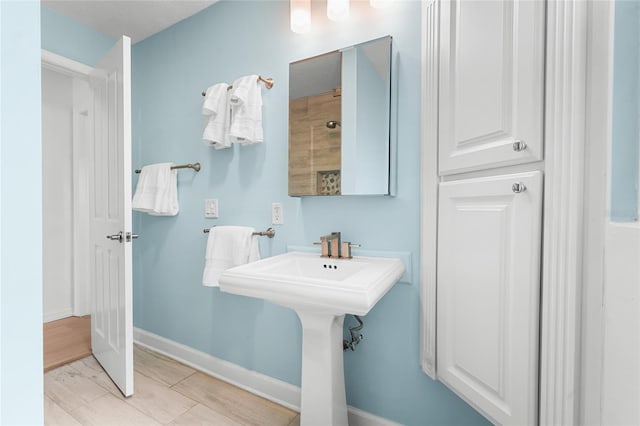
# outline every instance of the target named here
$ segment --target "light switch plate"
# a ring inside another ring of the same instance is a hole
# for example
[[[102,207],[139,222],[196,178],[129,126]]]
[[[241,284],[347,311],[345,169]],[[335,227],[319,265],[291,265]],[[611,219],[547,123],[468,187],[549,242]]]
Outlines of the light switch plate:
[[[205,203],[204,212],[205,218],[218,218],[218,199],[205,199]]]

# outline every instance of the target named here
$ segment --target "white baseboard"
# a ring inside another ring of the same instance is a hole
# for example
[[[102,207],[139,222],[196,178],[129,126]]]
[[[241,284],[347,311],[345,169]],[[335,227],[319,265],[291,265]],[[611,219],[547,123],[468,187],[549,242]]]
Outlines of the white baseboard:
[[[134,339],[135,343],[159,353],[205,373],[225,381],[245,390],[296,411],[300,412],[300,391],[299,387],[226,361],[163,337],[139,328],[134,328]],[[349,426],[399,426],[399,424],[353,407],[348,407]]]
[[[365,411],[349,406],[348,407],[348,418],[349,426],[401,426],[400,424],[387,419],[382,417],[377,416]]]
[[[160,336],[138,328],[134,328],[134,339],[136,343],[210,375],[225,381],[243,389],[299,412],[300,402],[300,388],[257,372],[246,369],[237,365]]]
[[[47,312],[43,313],[43,323],[47,323],[64,318],[66,318],[74,315],[71,308],[62,311],[54,312]]]

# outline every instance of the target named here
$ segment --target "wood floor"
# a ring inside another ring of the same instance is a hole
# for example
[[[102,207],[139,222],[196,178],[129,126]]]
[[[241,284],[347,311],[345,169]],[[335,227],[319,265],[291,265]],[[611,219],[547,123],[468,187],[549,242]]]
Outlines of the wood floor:
[[[259,425],[288,426],[299,425],[298,413],[212,377],[156,353],[136,346],[134,351],[135,369],[135,395],[125,399],[94,358],[90,356],[50,371],[44,375],[45,401],[45,425],[160,425],[214,425],[219,426]]]
[[[45,372],[63,365],[91,355],[90,316],[82,317],[70,317],[46,323],[43,325],[44,347],[44,370]]]

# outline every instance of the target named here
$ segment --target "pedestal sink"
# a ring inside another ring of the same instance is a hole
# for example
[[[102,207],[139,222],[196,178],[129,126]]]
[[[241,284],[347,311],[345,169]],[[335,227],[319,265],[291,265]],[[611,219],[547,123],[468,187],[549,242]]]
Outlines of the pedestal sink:
[[[233,268],[224,272],[219,279],[221,291],[230,293],[264,299],[295,310],[301,321],[303,332],[301,402],[301,425],[348,425],[344,380],[343,363],[343,323],[345,314],[365,315],[404,274],[404,265],[398,258],[358,257],[350,259],[333,259],[321,258],[318,254],[291,252]]]

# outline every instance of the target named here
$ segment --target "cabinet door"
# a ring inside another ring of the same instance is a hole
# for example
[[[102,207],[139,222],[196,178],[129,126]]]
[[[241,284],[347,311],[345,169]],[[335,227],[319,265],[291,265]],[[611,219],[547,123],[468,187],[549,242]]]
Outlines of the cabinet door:
[[[437,279],[437,373],[440,380],[496,424],[532,425],[537,423],[537,385],[538,373],[540,260],[542,188],[542,173],[532,172],[447,182],[440,184]],[[522,192],[514,192],[514,184],[524,185]]]
[[[441,15],[440,68],[439,170],[441,175],[542,160],[543,151],[543,82],[544,60],[544,1],[496,1],[450,0],[442,3]]]

